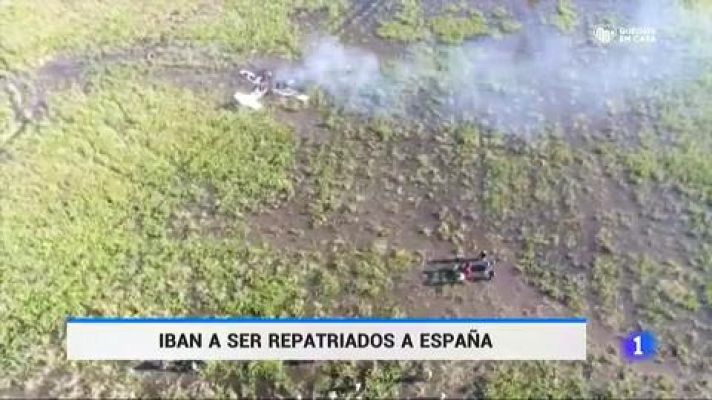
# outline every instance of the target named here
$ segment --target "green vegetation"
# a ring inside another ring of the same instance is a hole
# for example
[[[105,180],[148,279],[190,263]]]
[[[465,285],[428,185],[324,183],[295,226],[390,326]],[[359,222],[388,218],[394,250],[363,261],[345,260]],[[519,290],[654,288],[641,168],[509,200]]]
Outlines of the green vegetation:
[[[526,281],[551,298],[566,305],[575,312],[580,313],[584,310],[583,284],[576,276],[570,273],[563,272],[563,266],[555,264],[544,257],[545,252],[551,245],[551,241],[541,235],[537,235],[530,239],[526,239],[516,266],[522,273]]]
[[[512,399],[537,398],[559,399],[588,397],[587,385],[580,372],[572,368],[566,368],[560,369],[553,365],[540,362],[528,362],[515,365],[508,365],[497,368],[494,376],[489,379],[485,387],[484,394],[486,398],[499,399],[508,398]]]
[[[712,84],[709,71],[687,87],[666,91],[656,102],[655,106],[660,112],[658,129],[647,132],[638,148],[621,156],[628,175],[635,184],[640,197],[652,204],[656,201],[641,193],[672,186],[679,194],[677,199],[686,215],[688,233],[704,241],[712,237],[712,223],[706,213],[712,194],[712,165],[708,154],[712,149],[709,126],[712,113],[712,99],[709,95]],[[676,317],[680,310],[693,313],[698,311],[705,298],[697,294],[696,288],[704,285],[704,276],[709,273],[709,258],[707,246],[697,246],[691,259],[699,268],[693,269],[667,262],[662,266],[643,260],[637,269],[642,276],[652,275],[651,271],[656,271],[665,268],[656,279],[657,285],[652,283],[639,289],[640,303],[651,321],[660,322]]]
[[[172,27],[171,18],[185,18],[194,11],[199,2],[184,0],[162,0],[147,2],[137,2],[130,0],[67,1],[55,0],[46,1],[40,8],[33,0],[19,0],[0,5],[0,67],[13,68],[38,65],[57,53],[75,50],[88,50],[97,46],[116,45],[142,38],[156,39],[170,32]]]
[[[208,193],[216,198],[216,210],[231,215],[269,200],[290,189],[289,171],[292,163],[291,133],[263,116],[217,111],[187,91],[138,83],[136,77],[122,69],[96,80],[92,94],[70,91],[51,99],[56,111],[53,123],[9,148],[14,162],[1,165],[0,179],[5,190],[0,202],[2,212],[0,261],[3,279],[0,283],[2,300],[1,315],[8,321],[0,326],[3,361],[20,364],[23,350],[60,328],[64,316],[74,314],[154,314],[190,312],[188,287],[195,283],[192,263],[185,263],[194,252],[212,254],[226,262],[229,242],[194,240],[184,243],[175,242],[168,228],[174,213],[199,202]],[[254,284],[271,285],[271,277]],[[214,278],[225,272],[212,271]],[[199,262],[210,263],[210,257]]]
[[[613,368],[611,375],[601,374],[605,369],[603,360],[594,356],[585,362],[575,363],[526,362],[495,366],[485,382],[479,385],[476,393],[485,398],[497,399],[501,398],[532,399],[536,398],[557,399],[580,398],[599,398],[604,399],[674,397],[674,391],[670,381],[660,377],[650,377],[627,370],[621,367]]]
[[[483,200],[487,211],[501,219],[510,218],[532,207],[560,207],[565,210],[570,200],[567,196],[576,191],[571,175],[575,162],[573,150],[557,137],[541,133],[546,136],[532,146],[519,150],[505,146],[497,145],[498,138],[494,138],[495,142],[490,144],[485,152],[481,168],[485,172]],[[565,190],[561,190],[562,185],[570,186]]]
[[[706,199],[712,198],[712,160],[708,155],[712,148],[712,140],[709,134],[712,117],[712,98],[708,95],[712,87],[712,73],[708,73],[684,89],[668,94],[659,106],[661,110],[661,125],[660,134],[647,136],[640,149],[627,155],[626,160],[632,176],[639,181],[655,180],[672,183],[686,193]],[[662,144],[669,139],[673,140],[673,146]]]
[[[695,275],[690,271],[686,271],[680,266],[673,263],[659,263],[646,256],[637,259],[634,269],[635,280],[640,283],[635,285],[633,292],[633,300],[640,309],[642,315],[648,323],[658,324],[678,318],[681,312],[697,312],[699,308],[699,302],[696,292],[697,285]]]
[[[319,9],[325,9],[333,19],[342,11],[343,3],[339,1],[313,0],[277,0],[260,3],[258,7],[252,0],[231,0],[226,2],[223,7],[215,12],[216,16],[212,18],[197,19],[177,34],[179,38],[187,39],[200,43],[221,45],[229,50],[244,53],[251,51],[274,52],[293,54],[298,52],[297,43],[299,28],[290,22],[292,14],[295,10],[302,10],[313,11]]]
[[[361,395],[367,398],[392,398],[398,396],[399,385],[404,373],[403,362],[374,362],[366,364],[358,365],[354,363],[328,363],[319,367],[319,378],[316,383],[317,391],[325,394],[332,393],[345,398]],[[364,387],[363,391],[357,394],[354,387],[359,381]]]
[[[577,12],[572,0],[557,0],[556,11],[551,19],[551,23],[564,33],[570,33],[575,29],[579,22]]]
[[[366,388],[364,395],[367,398],[377,398],[394,397],[398,396],[398,391],[402,376],[402,370],[397,363],[385,363],[377,369],[372,369],[366,378],[364,383]]]
[[[618,303],[617,298],[619,290],[620,267],[620,261],[610,256],[603,255],[597,257],[594,261],[592,271],[592,284],[594,293],[596,294],[604,310],[612,310],[616,309]],[[610,311],[605,311],[609,313]]]
[[[292,2],[294,10],[308,12],[323,11],[326,15],[327,23],[333,24],[339,21],[343,16],[349,5],[349,0],[298,0]]]
[[[436,40],[443,43],[452,45],[461,43],[466,40],[494,34],[508,34],[521,29],[521,24],[513,20],[506,8],[499,6],[492,11],[492,22],[490,26],[484,13],[469,6],[455,7],[447,7],[442,13],[427,20],[424,16],[419,2],[414,0],[401,0],[399,12],[389,21],[382,22],[376,32],[379,37],[400,42],[417,42],[432,36]]]
[[[473,37],[487,35],[489,31],[485,17],[481,12],[475,10],[469,12],[467,16],[447,15],[441,15],[434,18],[430,21],[431,30],[439,41],[450,44],[456,44]]]
[[[278,0],[266,2],[257,6],[250,0],[231,0],[220,2],[201,0],[160,0],[148,2],[138,2],[131,0],[109,0],[75,1],[51,0],[44,2],[42,7],[38,8],[33,0],[19,0],[3,5],[0,9],[0,70],[39,66],[56,54],[118,48],[138,42],[161,42],[183,40],[221,46],[231,51],[244,52],[257,49],[267,52],[294,53],[299,29],[289,20],[292,13],[299,9],[309,10],[324,9],[333,16],[339,14],[343,3],[320,0]]]
[[[243,398],[256,396],[267,387],[273,388],[270,394],[273,396],[284,391],[291,389],[289,385],[289,378],[282,363],[273,361],[264,361],[260,362],[238,363],[210,363],[202,373],[203,378],[209,383],[209,389],[200,395],[207,397],[238,397]]]
[[[665,300],[671,304],[681,307],[686,310],[694,312],[698,310],[699,306],[697,299],[696,293],[693,291],[683,283],[676,280],[662,280],[660,283],[661,289],[661,293],[664,297]]]
[[[495,8],[492,12],[492,17],[494,24],[496,28],[500,34],[506,34],[513,33],[518,31],[522,28],[522,24],[515,20],[513,18],[510,12],[505,8],[500,6]]]
[[[349,148],[342,145],[333,145],[322,144],[314,151],[308,172],[314,181],[314,190],[313,197],[310,203],[310,211],[314,224],[320,224],[326,221],[328,214],[337,211],[345,205],[348,194],[353,187],[356,163]]]
[[[364,382],[364,398],[399,396],[409,376],[405,363],[326,363],[304,368],[293,382],[291,366],[279,362],[209,363],[191,386],[169,380],[154,382],[129,374],[127,363],[67,363],[62,348],[65,315],[247,315],[272,316],[395,315],[412,306],[463,312],[453,300],[480,299],[455,288],[432,304],[408,304],[421,293],[403,293],[395,283],[401,273],[418,274],[413,251],[432,247],[465,254],[487,243],[521,273],[521,279],[572,314],[587,315],[617,329],[628,323],[653,328],[662,340],[661,359],[677,368],[703,368],[709,341],[700,325],[712,304],[712,259],[711,240],[712,153],[712,79],[708,73],[685,88],[660,92],[649,113],[642,112],[643,133],[617,125],[610,133],[567,131],[576,141],[573,146],[561,132],[545,129],[526,139],[495,133],[475,123],[434,126],[419,120],[345,115],[320,100],[321,117],[295,118],[307,138],[297,138],[268,112],[260,115],[220,108],[214,97],[150,80],[171,74],[156,66],[101,69],[99,73],[64,92],[48,89],[49,115],[8,144],[3,140],[18,128],[8,93],[0,93],[0,288],[0,334],[0,389],[21,382],[52,396],[230,397],[354,395],[353,382]],[[51,0],[38,9],[33,2],[20,0],[0,6],[0,68],[13,71],[13,80],[54,57],[141,46],[187,44],[190,49],[221,49],[233,54],[298,53],[299,28],[290,23],[299,10],[324,10],[330,20],[338,20],[345,1],[311,0],[256,3],[248,0],[151,2]],[[668,379],[641,380],[611,354],[595,351],[586,363],[565,365],[536,363],[466,366],[468,377],[480,378],[475,397],[506,398],[630,397],[679,396],[683,392],[709,398],[706,382],[672,382]],[[381,23],[377,35],[403,43],[431,39],[455,45],[475,36],[512,33],[521,27],[502,6],[482,13],[461,2],[427,18],[418,0],[402,0],[393,20]],[[429,80],[442,79],[446,67],[467,68],[454,45],[435,51],[425,45],[417,55],[432,69]],[[565,32],[572,32],[580,21],[572,1],[560,0],[552,23]],[[421,96],[418,106],[441,121],[436,104],[449,96],[444,91]],[[457,365],[442,363],[431,386],[443,384]],[[276,222],[259,223],[277,204]],[[299,215],[292,221],[280,217],[283,210]],[[489,293],[494,301],[510,294]]]
[[[421,40],[425,38],[427,34],[425,21],[419,0],[400,0],[400,9],[390,21],[384,22],[379,26],[376,32],[379,37],[402,42],[413,42]]]
[[[114,381],[95,376],[90,365],[70,365],[58,357],[40,355],[60,347],[65,315],[254,315],[258,316],[331,315],[346,313],[388,315],[396,310],[382,295],[391,288],[391,275],[412,266],[413,258],[406,252],[360,251],[337,244],[328,251],[291,254],[248,244],[242,234],[243,214],[292,194],[291,172],[294,164],[292,132],[266,115],[216,109],[211,100],[182,89],[147,81],[141,69],[111,69],[94,77],[88,94],[75,89],[54,95],[49,101],[53,111],[51,122],[36,127],[7,148],[13,162],[0,164],[0,182],[6,189],[0,200],[0,276],[0,317],[7,321],[0,325],[0,354],[7,376],[34,376],[34,366],[45,362],[56,374],[82,376],[82,383],[72,387],[73,394],[112,393],[123,396],[145,390],[121,364],[104,365],[105,374],[113,374]],[[203,373],[206,384],[199,394],[253,396],[266,390],[284,394],[292,390],[281,363],[212,363]],[[373,374],[374,390],[390,390],[388,375]]]

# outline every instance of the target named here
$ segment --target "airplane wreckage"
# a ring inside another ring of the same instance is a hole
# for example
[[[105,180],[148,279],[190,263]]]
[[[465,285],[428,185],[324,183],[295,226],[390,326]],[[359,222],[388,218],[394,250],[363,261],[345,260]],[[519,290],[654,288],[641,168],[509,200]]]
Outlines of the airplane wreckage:
[[[272,95],[284,98],[292,98],[297,100],[302,103],[307,103],[309,99],[308,96],[294,89],[292,81],[278,81],[274,79],[272,71],[267,70],[263,70],[256,73],[246,69],[239,70],[239,75],[253,85],[253,90],[247,94],[239,91],[235,92],[233,98],[240,106],[256,110],[261,110],[264,106],[261,101],[264,96],[268,95]]]

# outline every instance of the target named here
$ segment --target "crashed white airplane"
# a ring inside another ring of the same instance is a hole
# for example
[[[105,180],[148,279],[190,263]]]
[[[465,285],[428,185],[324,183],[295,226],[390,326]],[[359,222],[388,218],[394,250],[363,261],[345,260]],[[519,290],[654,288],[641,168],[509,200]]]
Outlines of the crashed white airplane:
[[[254,90],[249,93],[235,92],[233,97],[239,105],[245,107],[255,110],[260,110],[264,107],[260,101],[266,94],[271,93],[284,98],[294,98],[303,103],[308,102],[309,98],[307,95],[301,93],[290,87],[290,82],[278,82],[272,88],[270,84],[264,85],[266,77],[254,73],[248,70],[243,69],[239,73],[244,78],[255,86]],[[271,71],[266,73],[271,77]]]
[[[263,108],[263,106],[259,100],[264,94],[254,91],[251,93],[247,93],[235,92],[234,96],[233,96],[237,103],[242,106],[250,108],[254,110],[259,110]]]

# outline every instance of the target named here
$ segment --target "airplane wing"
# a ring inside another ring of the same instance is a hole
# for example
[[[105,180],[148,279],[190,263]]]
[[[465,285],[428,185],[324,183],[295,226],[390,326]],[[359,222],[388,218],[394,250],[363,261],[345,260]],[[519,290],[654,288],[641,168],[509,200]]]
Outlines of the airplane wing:
[[[250,108],[254,110],[261,110],[263,107],[259,100],[261,97],[259,93],[250,93],[248,94],[237,92],[233,96],[239,105]]]

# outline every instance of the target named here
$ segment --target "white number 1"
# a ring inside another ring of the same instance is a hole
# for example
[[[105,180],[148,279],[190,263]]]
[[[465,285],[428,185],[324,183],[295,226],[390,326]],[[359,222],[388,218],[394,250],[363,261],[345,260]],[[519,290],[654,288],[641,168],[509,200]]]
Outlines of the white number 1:
[[[642,340],[640,335],[633,337],[633,339],[635,346],[634,355],[639,356],[643,355],[642,346]]]

